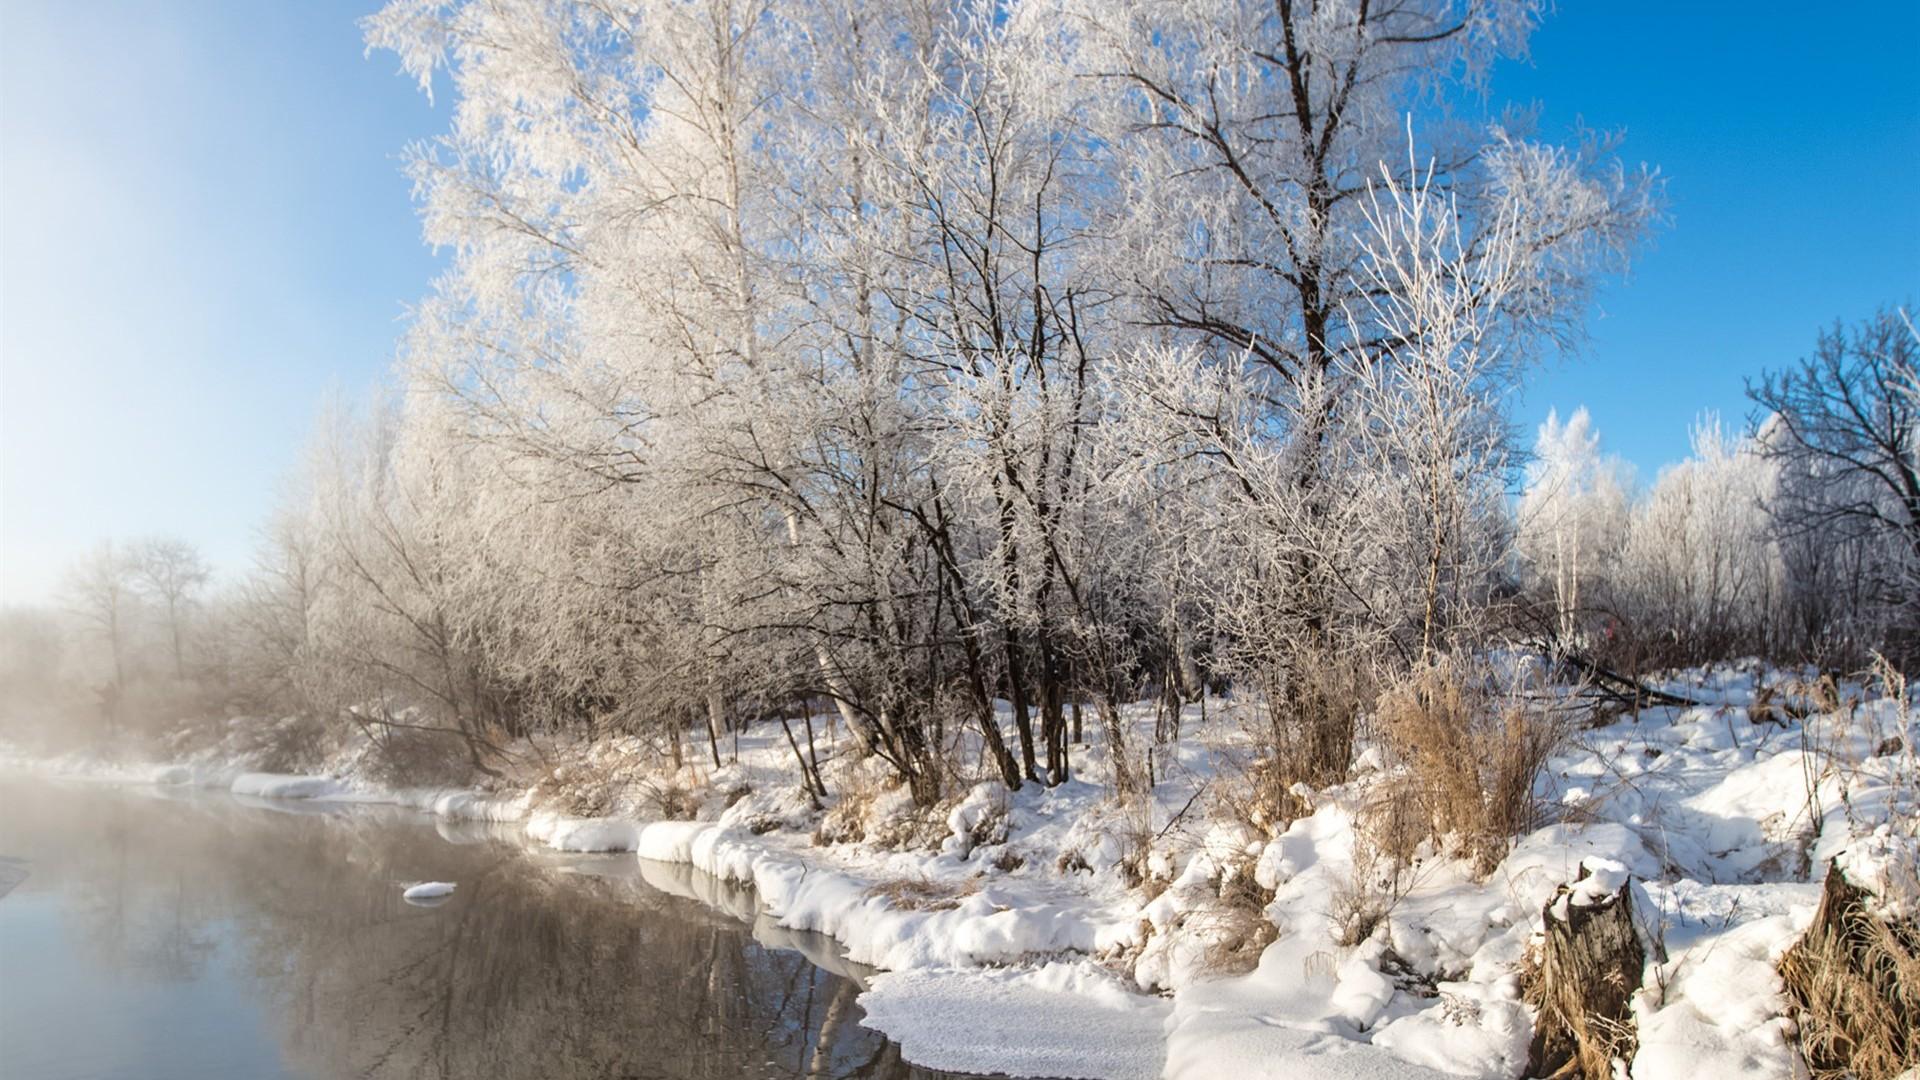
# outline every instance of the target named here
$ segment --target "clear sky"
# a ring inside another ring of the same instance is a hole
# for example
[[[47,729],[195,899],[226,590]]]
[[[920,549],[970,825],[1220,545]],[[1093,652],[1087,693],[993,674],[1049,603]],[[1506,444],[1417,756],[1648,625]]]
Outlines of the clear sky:
[[[326,390],[362,390],[387,368],[406,303],[425,293],[438,262],[421,244],[397,154],[446,124],[384,55],[365,59],[353,20],[375,4],[313,0],[0,0],[0,601],[45,600],[66,561],[99,539],[166,531],[198,543],[224,570],[237,570]],[[1589,405],[1608,445],[1647,475],[1686,452],[1687,427],[1703,409],[1743,419],[1742,377],[1803,355],[1821,325],[1920,297],[1920,13],[1913,0],[1848,3],[1821,14],[1801,5],[1564,0],[1536,37],[1531,62],[1496,69],[1492,97],[1541,104],[1549,133],[1576,123],[1626,130],[1625,157],[1658,165],[1669,179],[1670,219],[1628,277],[1603,289],[1585,355],[1550,365],[1516,402],[1516,420],[1531,429],[1550,409]]]
[[[366,60],[354,20],[372,5],[301,0],[0,0],[0,599],[43,600],[69,558],[101,538],[164,532],[190,539],[228,571],[246,566],[254,532],[328,388],[361,389],[379,377],[391,357],[405,304],[424,294],[438,264],[422,243],[398,157],[406,144],[446,124],[384,56]]]

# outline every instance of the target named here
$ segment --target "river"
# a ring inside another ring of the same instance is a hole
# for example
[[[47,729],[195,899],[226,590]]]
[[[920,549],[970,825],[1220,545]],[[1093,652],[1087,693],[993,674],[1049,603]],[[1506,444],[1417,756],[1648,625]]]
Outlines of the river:
[[[450,823],[400,809],[252,802],[222,793],[46,780],[0,772],[0,1076],[10,1080],[559,1077],[701,1080],[816,1077],[929,1078],[948,1076],[904,1064],[897,1046],[860,1024],[858,970],[840,960],[830,939],[782,930],[758,912],[752,894],[691,871],[621,855],[563,855],[526,844],[508,827]],[[404,885],[426,880],[457,882],[453,896],[430,908],[403,901]]]

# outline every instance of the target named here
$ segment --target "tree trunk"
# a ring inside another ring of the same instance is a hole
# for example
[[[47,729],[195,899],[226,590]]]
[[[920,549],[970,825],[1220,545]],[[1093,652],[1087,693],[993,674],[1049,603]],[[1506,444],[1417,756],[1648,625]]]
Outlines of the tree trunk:
[[[706,697],[706,722],[712,760],[715,770],[722,768],[722,760],[718,744],[721,727],[724,723],[725,705],[717,683],[713,676],[709,674],[709,685]]]
[[[1021,769],[1023,777],[1032,778],[1037,776],[1034,738],[1023,667],[1022,651],[1019,646],[1017,632],[1009,627],[1003,629],[1003,643],[1007,673],[1007,686],[1021,752]]]
[[[1112,782],[1116,793],[1123,798],[1134,793],[1137,781],[1127,759],[1127,742],[1124,722],[1110,695],[1102,694],[1096,701],[1107,739]]]
[[[810,766],[807,758],[803,753],[792,730],[783,704],[777,713],[788,743],[799,765],[804,787],[815,810],[821,809],[820,798],[825,795],[824,786]]]
[[[1634,924],[1631,879],[1616,892],[1587,906],[1565,901],[1573,889],[1564,884],[1547,903],[1543,915],[1545,934],[1538,965],[1528,981],[1527,999],[1539,1010],[1527,1076],[1612,1080],[1614,1059],[1631,1061],[1636,1045],[1631,1008],[1632,995],[1640,988],[1647,958]],[[1589,876],[1584,866],[1577,881]],[[1556,906],[1563,906],[1564,918],[1556,913]]]
[[[1065,720],[1062,708],[1062,696],[1057,657],[1043,629],[1039,650],[1039,706],[1046,751],[1046,764],[1049,782],[1056,785],[1065,782],[1068,778]]]

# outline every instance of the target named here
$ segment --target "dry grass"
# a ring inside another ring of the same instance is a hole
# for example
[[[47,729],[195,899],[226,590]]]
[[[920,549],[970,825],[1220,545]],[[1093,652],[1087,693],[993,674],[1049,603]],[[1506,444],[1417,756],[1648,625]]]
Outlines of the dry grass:
[[[861,842],[880,850],[936,850],[950,834],[946,817],[959,799],[954,797],[931,806],[918,806],[906,797],[906,785],[893,776],[874,778],[863,773],[855,782],[842,781],[839,800],[823,814],[811,838],[816,846]]]
[[[1259,886],[1252,876],[1251,866],[1244,866],[1221,875],[1216,897],[1184,913],[1175,932],[1195,937],[1203,943],[1202,965],[1209,972],[1224,975],[1244,974],[1256,966],[1262,951],[1278,937],[1278,929],[1265,912],[1275,893]]]
[[[1265,678],[1263,688],[1267,705],[1265,730],[1259,733],[1270,751],[1262,757],[1269,763],[1263,777],[1271,791],[1267,797],[1281,809],[1288,808],[1289,791],[1297,782],[1320,788],[1343,782],[1348,776],[1359,718],[1373,694],[1373,685],[1363,670],[1350,659],[1326,653],[1297,658],[1288,671]]]
[[[868,889],[867,895],[885,900],[889,905],[898,909],[912,911],[937,911],[956,909],[966,897],[976,894],[980,884],[974,879],[950,882],[913,878],[900,878],[876,883]]]
[[[1435,836],[1453,838],[1481,876],[1491,871],[1505,855],[1511,838],[1537,824],[1537,809],[1532,792],[1534,781],[1563,734],[1560,725],[1514,696],[1495,696],[1452,661],[1442,660],[1418,670],[1380,699],[1377,716],[1385,737],[1411,771],[1413,797],[1423,806]]]
[[[1920,1066],[1920,969],[1920,926],[1881,918],[1870,908],[1870,895],[1846,882],[1838,870],[1830,870],[1820,909],[1807,933],[1781,958],[1780,973],[1798,1009],[1801,1046],[1816,1080],[1890,1080]]]

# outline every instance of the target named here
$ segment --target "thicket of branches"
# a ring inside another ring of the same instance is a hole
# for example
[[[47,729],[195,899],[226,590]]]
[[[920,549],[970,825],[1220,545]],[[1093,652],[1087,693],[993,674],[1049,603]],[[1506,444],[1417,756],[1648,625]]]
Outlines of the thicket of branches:
[[[416,312],[391,400],[329,414],[263,537],[257,572],[204,619],[228,643],[215,666],[235,707],[455,729],[481,767],[502,742],[532,730],[649,734],[677,762],[690,735],[715,757],[727,726],[828,710],[926,802],[940,796],[962,730],[1010,787],[1068,777],[1082,724],[1107,743],[1122,793],[1150,781],[1117,711],[1123,702],[1231,688],[1263,704],[1271,753],[1295,776],[1323,782],[1346,772],[1355,728],[1381,691],[1449,658],[1517,640],[1626,670],[1744,651],[1845,661],[1911,638],[1920,513],[1914,480],[1913,335],[1890,315],[1822,341],[1815,360],[1754,387],[1767,420],[1752,439],[1703,430],[1694,457],[1640,495],[1601,458],[1584,416],[1544,430],[1520,495],[1506,402],[1532,362],[1576,342],[1593,275],[1620,267],[1659,211],[1658,178],[1621,167],[1604,137],[1565,147],[1530,136],[1522,115],[1473,122],[1488,65],[1523,50],[1544,6],[1532,0],[1342,2],[821,0],[592,3],[396,0],[366,22],[367,40],[453,104],[449,131],[410,153],[428,241],[452,252],[448,270]]]
[[[1581,652],[1627,672],[1745,656],[1813,663],[1832,670],[1861,671],[1876,652],[1909,670],[1920,658],[1920,418],[1915,376],[1920,340],[1903,311],[1884,310],[1851,327],[1839,326],[1820,334],[1810,357],[1749,383],[1755,413],[1747,435],[1730,433],[1711,417],[1695,428],[1691,458],[1664,471],[1637,497],[1619,462],[1604,458],[1585,410],[1543,426],[1517,508],[1523,585],[1551,615],[1536,616],[1538,639]]]

